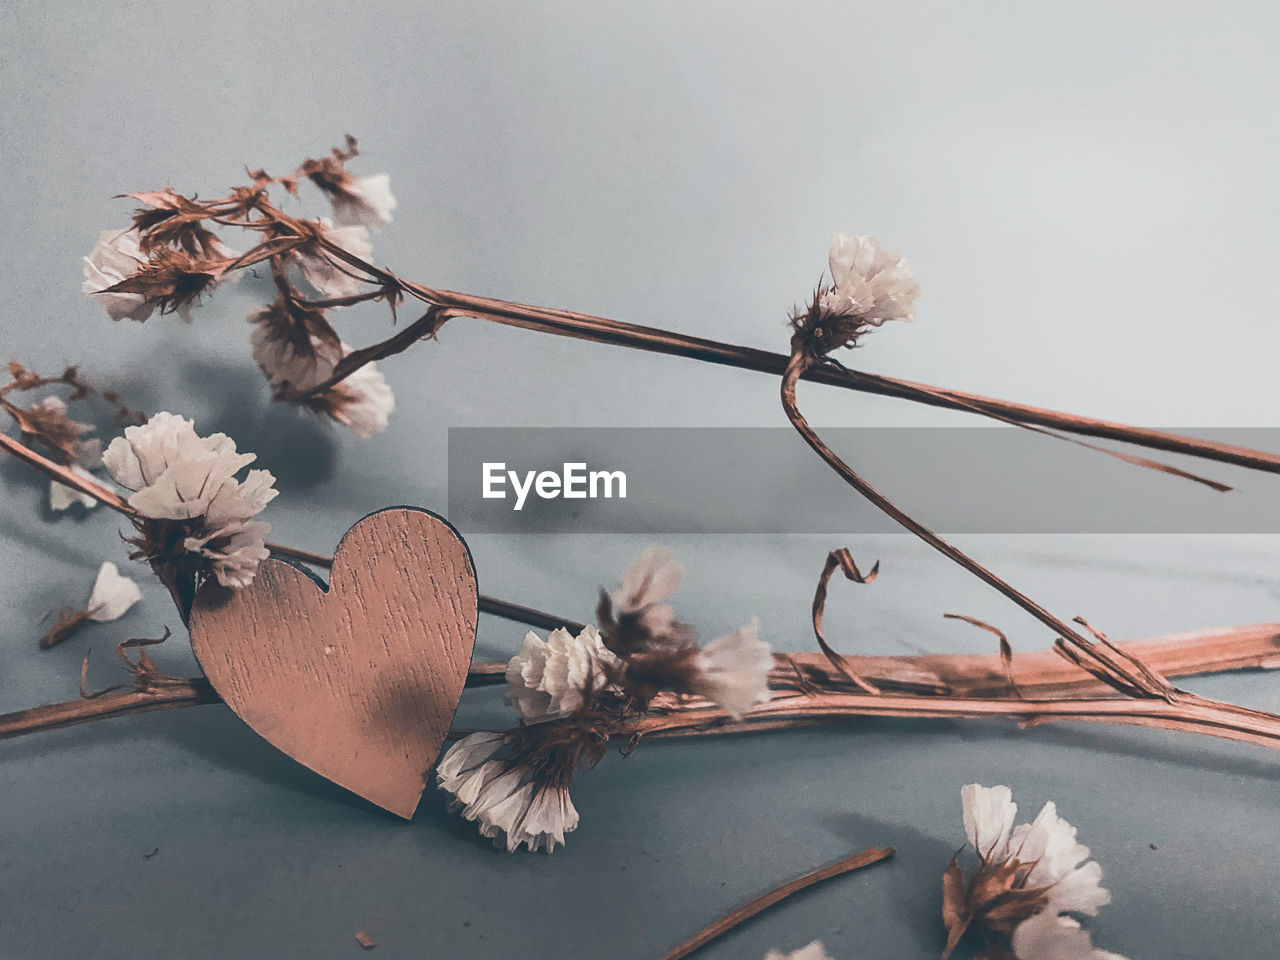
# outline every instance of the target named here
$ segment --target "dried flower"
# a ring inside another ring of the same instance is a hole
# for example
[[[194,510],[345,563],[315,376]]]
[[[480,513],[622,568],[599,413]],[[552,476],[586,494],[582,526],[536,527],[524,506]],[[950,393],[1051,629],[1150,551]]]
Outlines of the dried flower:
[[[302,248],[293,255],[305,280],[324,298],[333,299],[351,296],[359,291],[361,279],[352,272],[351,267],[327,255],[323,250]],[[373,251],[367,227],[359,224],[336,226],[327,218],[320,218],[319,228],[325,239],[356,257],[366,261],[372,259]]]
[[[823,943],[817,939],[803,947],[790,953],[784,954],[775,949],[770,951],[765,955],[764,960],[833,960],[826,951]]]
[[[693,691],[713,701],[735,719],[769,697],[768,678],[774,663],[770,647],[758,638],[758,620],[754,617],[749,624],[718,638],[699,651],[693,659],[696,674],[690,684]]]
[[[117,620],[141,599],[140,589],[135,581],[120,574],[114,563],[104,561],[99,570],[86,605],[79,609],[64,610],[58,617],[56,621],[40,638],[40,647],[50,648],[68,639],[88,621],[107,622]]]
[[[874,237],[836,233],[833,237],[829,255],[829,266],[834,286],[822,297],[822,306],[830,314],[837,317],[854,317],[863,323],[878,326],[887,320],[913,320],[914,304],[920,289],[905,259],[898,255],[884,250]]]
[[[509,689],[505,699],[527,722],[534,723],[567,715],[582,705],[584,693],[589,681],[592,690],[599,690],[606,686],[606,670],[621,663],[604,645],[596,627],[587,625],[576,638],[565,628],[558,628],[543,642],[533,630],[526,634],[521,652],[509,659],[506,674]]]
[[[98,301],[112,320],[130,319],[141,322],[150,317],[156,306],[140,293],[126,292],[106,292],[116,285],[134,276],[148,260],[141,250],[139,233],[135,228],[122,231],[102,231],[91,254],[83,258],[84,281],[81,288],[84,295]]]
[[[807,308],[791,315],[793,331],[792,346],[811,358],[822,358],[837,348],[855,346],[860,336],[871,327],[878,327],[887,320],[910,320],[914,318],[914,302],[921,291],[904,258],[883,249],[875,238],[836,233],[828,255],[833,286],[818,288]]]
[[[257,456],[237,453],[235,443],[221,433],[204,438],[196,434],[193,422],[169,413],[158,413],[144,425],[130,427],[107,448],[102,460],[117,483],[134,492],[127,502],[140,516],[136,524],[142,536],[133,543],[167,583],[180,576],[214,575],[224,586],[239,587],[251,582],[260,562],[269,555],[264,542],[270,524],[251,520],[277,495],[272,474],[265,470],[250,470],[243,482],[233,476]]]
[[[88,618],[100,622],[106,622],[118,619],[142,598],[137,582],[120,574],[115,564],[108,561],[101,565],[88,602],[87,611]]]
[[[683,579],[684,569],[669,549],[658,545],[647,549],[627,568],[617,589],[610,594],[602,591],[596,614],[605,644],[615,653],[622,654],[660,647],[678,647],[689,643],[694,635],[689,628],[675,619],[672,607],[666,602],[678,589]]]
[[[1013,933],[1012,944],[1015,956],[1020,960],[1126,960],[1120,955],[1093,947],[1091,937],[1074,918],[1058,915],[1050,909],[1023,922]]]
[[[963,819],[966,836],[978,855],[979,869],[967,880],[954,857],[944,878],[944,918],[949,932],[946,957],[969,929],[977,929],[986,937],[1008,943],[1022,925],[1042,913],[1056,918],[1067,912],[1096,915],[1098,908],[1110,902],[1110,893],[1100,885],[1101,867],[1094,861],[1088,861],[1089,850],[1076,840],[1076,829],[1058,815],[1054,803],[1050,800],[1031,823],[1013,827],[1017,809],[1008,786],[987,788],[973,783],[962,788]],[[1018,954],[1021,960],[1038,960],[1058,955],[1049,953],[1034,956]],[[1042,923],[1032,942],[1041,943],[1045,927]],[[1073,928],[1071,924],[1058,924],[1066,937]]]
[[[277,307],[273,306],[257,311],[247,319],[256,326],[251,338],[253,358],[278,397],[292,391],[304,392],[313,388],[331,377],[344,352],[342,341],[335,341],[298,329],[298,325],[281,321]]]
[[[313,405],[349,428],[359,437],[367,439],[386,429],[390,415],[395,409],[394,393],[374,362],[367,362],[312,401]],[[343,343],[344,357],[350,349]]]
[[[543,848],[550,854],[578,824],[579,816],[569,797],[567,788],[535,776],[525,766],[495,756],[506,744],[503,734],[481,732],[462,738],[447,751],[436,770],[437,783],[450,797],[450,810],[461,810],[464,818],[478,823],[482,836],[492,838],[512,853],[524,844],[531,852]]]
[[[331,196],[335,217],[339,225],[360,224],[371,229],[379,229],[392,222],[392,211],[397,207],[397,202],[389,187],[389,174],[378,174],[359,178],[348,176],[332,190]]]

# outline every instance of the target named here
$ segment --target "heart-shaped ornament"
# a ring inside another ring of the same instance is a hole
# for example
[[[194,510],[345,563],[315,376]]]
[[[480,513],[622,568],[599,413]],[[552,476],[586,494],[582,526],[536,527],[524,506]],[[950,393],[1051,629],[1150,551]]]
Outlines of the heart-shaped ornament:
[[[428,511],[398,506],[368,515],[349,530],[336,551],[328,587],[298,566],[275,558],[264,561],[251,585],[234,591],[206,582],[196,597],[189,625],[193,649],[212,686],[243,721],[274,746],[327,779],[408,820],[415,811],[462,694],[474,645],[478,611],[477,581],[468,548],[450,524]]]

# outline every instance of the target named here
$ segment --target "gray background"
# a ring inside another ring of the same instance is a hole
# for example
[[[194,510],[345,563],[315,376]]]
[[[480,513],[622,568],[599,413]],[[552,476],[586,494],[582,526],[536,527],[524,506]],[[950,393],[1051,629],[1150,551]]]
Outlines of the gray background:
[[[435,285],[590,311],[781,350],[784,312],[816,282],[832,230],[873,233],[909,257],[924,288],[917,323],[883,329],[854,360],[874,371],[1140,423],[1275,427],[1280,118],[1275,5],[1057,4],[452,3],[14,2],[0,12],[6,186],[0,193],[3,351],[46,369],[74,361],[142,406],[193,415],[202,430],[225,429],[278,475],[282,494],[267,513],[280,540],[325,551],[365,512],[397,502],[444,509],[448,425],[781,425],[774,381],[752,374],[462,322],[384,367],[400,402],[390,431],[367,443],[273,406],[247,352],[254,283],[215,297],[188,327],[171,317],[114,326],[79,294],[79,258],[130,206],[111,195],[166,184],[211,196],[237,180],[244,163],[282,172],[352,131],[366,150],[357,172],[389,171],[401,207],[374,245],[380,262]],[[706,958],[755,957],[822,937],[835,957],[927,958],[941,950],[938,877],[961,839],[958,788],[969,781],[1011,783],[1027,814],[1052,797],[1100,859],[1116,900],[1093,925],[1097,943],[1138,959],[1270,955],[1280,931],[1276,754],[1212,741],[1107,728],[868,722],[833,730],[643,747],[627,760],[612,756],[574,787],[583,825],[554,857],[496,854],[430,792],[411,825],[382,816],[279,755],[219,707],[111,722],[0,744],[0,956],[16,958],[336,958],[361,956],[352,934],[367,928],[381,957],[651,958],[766,887],[867,844],[896,845],[897,861],[800,897],[705,951]],[[1276,619],[1275,539],[1267,537],[965,537],[962,543],[1050,607],[1126,636]],[[52,653],[34,649],[40,614],[82,595],[101,559],[123,559],[114,516],[48,518],[39,482],[0,464],[0,633],[6,641],[0,709],[72,697],[81,656],[95,648],[94,683],[113,682],[109,643],[175,624],[158,589],[122,623],[94,628]],[[1047,645],[1048,634],[910,539],[880,535],[849,541],[859,557],[883,561],[880,583],[836,592],[829,620],[839,647],[868,652],[987,649],[985,635],[938,618],[955,609],[1001,623],[1023,650]],[[831,537],[665,538],[690,568],[679,610],[711,637],[757,613],[776,648],[810,649],[806,608]],[[565,536],[471,538],[483,590],[581,618],[646,538]],[[834,425],[953,424],[963,419],[810,385],[800,395],[812,421]],[[1277,678],[1256,673],[1196,682],[1196,690],[1280,710]],[[484,621],[478,655],[513,653],[523,631]],[[385,334],[384,315],[353,310],[340,329],[356,344]],[[193,669],[177,636],[161,656],[173,673]],[[493,696],[464,706],[467,721],[501,717]]]

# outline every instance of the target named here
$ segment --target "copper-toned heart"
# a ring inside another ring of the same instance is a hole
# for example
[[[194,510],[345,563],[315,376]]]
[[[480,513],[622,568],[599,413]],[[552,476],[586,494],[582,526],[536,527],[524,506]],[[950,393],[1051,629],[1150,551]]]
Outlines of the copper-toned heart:
[[[337,549],[328,588],[298,567],[278,559],[265,560],[251,586],[232,591],[207,583],[197,595],[190,624],[194,653],[217,692],[250,727],[284,753],[328,779],[406,819],[413,815],[461,697],[474,645],[478,607],[477,585],[469,551],[453,527],[427,511],[397,507],[371,514],[350,529]]]

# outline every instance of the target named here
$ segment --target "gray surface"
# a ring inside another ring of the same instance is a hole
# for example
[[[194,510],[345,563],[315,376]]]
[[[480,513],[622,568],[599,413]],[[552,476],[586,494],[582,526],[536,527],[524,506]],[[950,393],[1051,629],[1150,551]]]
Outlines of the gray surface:
[[[1270,5],[1034,4],[678,4],[88,4],[21,1],[0,11],[6,188],[0,193],[3,350],[45,368],[76,360],[147,407],[195,415],[202,429],[226,429],[278,474],[283,494],[268,512],[280,540],[327,550],[354,519],[391,502],[443,508],[447,425],[779,425],[775,386],[763,377],[464,323],[385,367],[401,403],[390,431],[368,444],[271,407],[247,353],[248,286],[212,301],[189,328],[171,318],[115,327],[78,295],[79,258],[128,208],[112,194],[164,184],[212,195],[249,163],[281,171],[351,130],[368,152],[358,171],[389,171],[402,205],[375,247],[382,262],[433,284],[597,312],[780,349],[783,312],[816,281],[831,230],[874,233],[909,256],[925,288],[917,324],[883,330],[856,359],[866,368],[1135,422],[1274,427],[1280,129],[1276,10]],[[834,731],[645,747],[581,777],[573,793],[584,823],[553,858],[496,854],[430,792],[411,825],[378,814],[273,752],[222,708],[202,707],[0,743],[0,957],[22,959],[359,957],[354,931],[370,930],[380,957],[648,958],[770,885],[865,844],[895,844],[896,862],[801,897],[706,951],[711,958],[750,957],[822,937],[836,958],[937,956],[939,875],[960,840],[958,790],[966,781],[1009,782],[1028,812],[1053,797],[1102,862],[1116,901],[1094,925],[1097,942],[1135,958],[1266,956],[1280,934],[1276,755],[1210,740],[1079,726],[1018,733],[1005,725],[865,723]],[[963,542],[1056,611],[1082,612],[1119,637],[1278,617],[1274,537],[970,537]],[[0,466],[0,633],[7,639],[0,710],[71,697],[84,649],[96,649],[95,683],[111,682],[108,643],[173,621],[158,589],[127,619],[44,654],[34,650],[37,617],[84,590],[99,560],[122,557],[113,517],[46,519],[38,485],[9,463]],[[878,652],[980,649],[985,638],[937,616],[958,609],[1002,623],[1025,649],[1047,644],[1046,634],[906,538],[859,537],[855,552],[884,561],[882,582],[837,594],[830,625],[845,647]],[[670,538],[691,570],[680,610],[711,636],[756,612],[778,648],[805,648],[807,601],[829,537]],[[579,617],[645,538],[474,537],[482,589]],[[806,387],[801,399],[819,424],[954,423],[907,406]],[[1276,678],[1246,674],[1196,683],[1198,690],[1280,710]],[[480,655],[513,652],[520,629],[483,622]],[[363,343],[387,328],[380,314],[353,314],[343,333]],[[191,667],[177,637],[162,656],[174,673]],[[494,716],[492,700],[474,699],[464,716]]]

